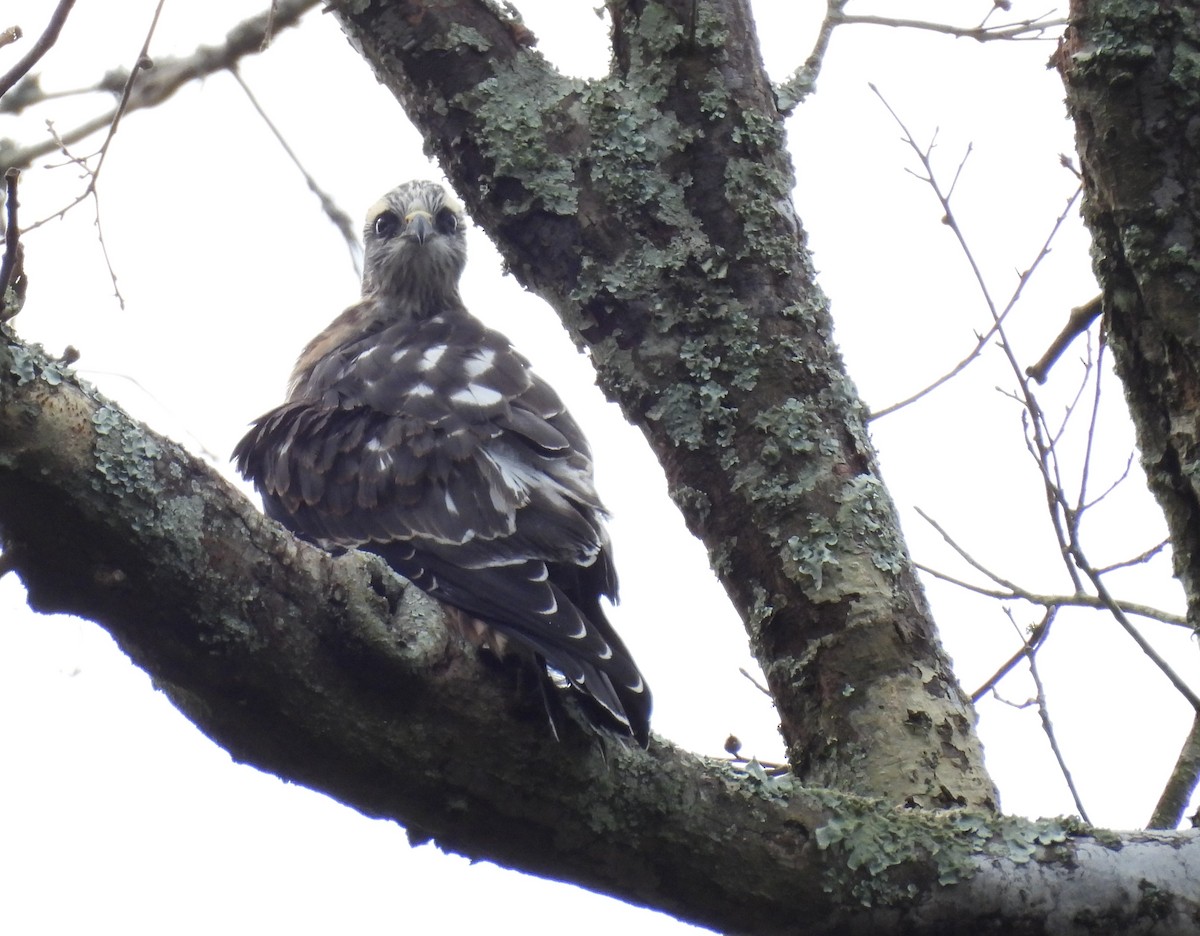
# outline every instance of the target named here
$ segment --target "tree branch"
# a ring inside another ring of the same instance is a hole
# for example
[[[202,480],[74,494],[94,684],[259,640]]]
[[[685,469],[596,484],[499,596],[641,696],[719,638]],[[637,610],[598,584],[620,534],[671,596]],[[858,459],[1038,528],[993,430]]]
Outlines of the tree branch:
[[[6,93],[23,77],[28,73],[55,43],[76,0],[59,0],[46,28],[30,50],[0,78],[0,98]]]
[[[303,14],[317,5],[318,0],[277,0],[268,11],[246,20],[228,32],[223,45],[198,47],[192,54],[183,58],[164,57],[154,60],[152,70],[138,70],[137,78],[130,86],[127,99],[101,114],[42,143],[22,146],[6,141],[0,147],[0,168],[8,167],[27,168],[37,160],[59,150],[63,144],[70,145],[98,131],[111,127],[118,116],[163,103],[185,84],[233,67],[244,57],[261,52],[266,41],[279,30],[295,25]],[[117,73],[104,77],[94,85],[94,91],[120,92],[129,79],[127,74]]]
[[[1060,823],[906,811],[697,758],[656,739],[647,752],[611,741],[603,753],[585,729],[569,725],[559,744],[542,727],[540,705],[447,635],[436,608],[374,560],[354,553],[334,559],[266,520],[203,463],[139,425],[36,349],[8,339],[0,345],[0,535],[5,563],[19,573],[37,610],[81,614],[101,623],[176,705],[236,758],[327,794],[367,814],[403,822],[413,841],[435,840],[442,849],[575,883],[724,931],[791,933],[802,919],[812,932],[971,933],[1001,916],[1018,931],[1066,932],[1047,925],[1046,906],[1066,922],[1088,912],[1129,933],[1184,933],[1200,908],[1190,883],[1200,875],[1200,834],[1135,834],[1098,840]],[[1158,897],[1153,917],[1137,909],[1147,887]],[[915,892],[913,880],[943,883]]]

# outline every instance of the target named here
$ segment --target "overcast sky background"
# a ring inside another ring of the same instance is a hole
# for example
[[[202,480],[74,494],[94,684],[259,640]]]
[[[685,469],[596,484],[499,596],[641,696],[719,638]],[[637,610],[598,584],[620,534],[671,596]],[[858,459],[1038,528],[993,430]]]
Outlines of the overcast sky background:
[[[93,623],[31,614],[12,575],[0,581],[0,932],[28,934],[82,932],[117,923],[124,933],[401,932],[420,924],[460,931],[509,923],[537,930],[681,932],[683,924],[618,902],[408,845],[397,825],[368,819],[322,796],[237,764],[183,719]],[[53,352],[78,347],[78,371],[144,421],[204,454],[229,476],[228,454],[250,420],[279,401],[298,349],[359,293],[346,248],[233,78],[223,74],[185,88],[165,106],[129,115],[113,143],[99,184],[104,237],[126,306],[121,309],[97,242],[91,202],[24,237],[30,296],[15,326]],[[968,268],[892,118],[867,86],[873,81],[921,142],[937,133],[936,169],[947,186],[968,146],[974,148],[956,189],[955,212],[1001,305],[1077,185],[1057,157],[1073,148],[1058,76],[1045,68],[1053,43],[977,43],[913,31],[847,26],[835,34],[816,93],[787,125],[799,182],[795,195],[850,370],[869,406],[878,410],[929,383],[959,360],[991,322]],[[763,760],[783,756],[769,702],[738,670],[752,666],[741,625],[667,498],[662,474],[639,436],[602,397],[550,309],[503,275],[496,253],[476,228],[463,291],[469,308],[511,337],[560,391],[594,443],[600,490],[610,507],[623,601],[612,617],[655,690],[654,730],[677,743],[716,756],[731,731]],[[1032,589],[1067,590],[1044,512],[1040,481],[1024,448],[1011,375],[995,347],[953,384],[871,427],[912,550],[920,561],[959,575],[971,574],[913,509],[934,515],[981,561]],[[1060,742],[1096,824],[1131,828],[1145,823],[1190,724],[1190,712],[1114,623],[1100,615],[1064,612],[1039,660]],[[242,74],[311,174],[356,219],[386,190],[410,177],[441,177],[400,109],[328,17],[316,13],[242,66]],[[1007,811],[1037,816],[1074,811],[1034,711],[985,700],[978,726]],[[137,58],[155,0],[81,1],[41,69],[46,90],[82,87]],[[1086,235],[1074,211],[1012,318],[1011,340],[1024,365],[1038,359],[1073,307],[1095,295]],[[964,687],[973,691],[1020,643],[1001,607],[933,581],[928,593]],[[574,75],[599,75],[607,68],[607,24],[585,3],[517,2],[549,58]],[[1135,473],[1084,527],[1099,566],[1136,554],[1164,537],[1163,521]],[[807,58],[824,3],[762,0],[754,5],[770,75],[780,81]],[[167,2],[150,54],[187,54],[261,8],[247,1]],[[85,187],[78,170],[54,158],[22,175],[21,208],[24,223],[50,216]],[[1117,383],[1108,376],[1093,472],[1097,493],[1120,475],[1134,443]],[[0,136],[31,143],[45,138],[47,117],[63,132],[110,104],[88,95],[51,102],[17,119],[0,114]],[[1182,596],[1165,558],[1113,580],[1125,597],[1181,612]],[[876,13],[971,23],[991,2],[879,2]],[[50,0],[6,0],[0,25],[21,24],[27,41],[0,51],[4,71],[42,30]],[[1193,686],[1200,687],[1196,647],[1179,628],[1143,628]],[[1082,341],[1053,372],[1042,405],[1057,414],[1078,389]],[[1016,675],[1000,687],[1007,700],[1025,702],[1032,685]],[[1036,610],[1017,602],[1010,611],[1022,629],[1038,622]],[[1016,1],[1011,17],[1040,15],[1044,7]]]

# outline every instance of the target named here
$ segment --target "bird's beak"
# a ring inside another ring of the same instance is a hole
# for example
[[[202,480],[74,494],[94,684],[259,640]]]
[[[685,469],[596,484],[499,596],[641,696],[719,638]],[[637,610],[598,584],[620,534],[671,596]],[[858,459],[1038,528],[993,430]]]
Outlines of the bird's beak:
[[[402,236],[414,238],[418,243],[423,244],[434,232],[433,219],[431,214],[423,210],[413,210],[405,216],[406,226]]]

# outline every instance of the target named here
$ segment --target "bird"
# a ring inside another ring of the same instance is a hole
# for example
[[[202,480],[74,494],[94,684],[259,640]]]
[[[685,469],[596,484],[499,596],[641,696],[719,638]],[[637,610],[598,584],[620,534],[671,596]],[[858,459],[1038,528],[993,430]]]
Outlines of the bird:
[[[369,209],[364,227],[362,296],[308,343],[295,363],[284,402],[255,420],[232,454],[237,468],[258,489],[267,515],[302,537],[334,552],[354,548],[372,553],[447,608],[447,621],[470,640],[501,658],[515,651],[535,667],[549,706],[566,690],[591,724],[648,747],[651,693],[635,661],[605,615],[602,601],[616,602],[619,590],[604,506],[596,493],[590,445],[558,395],[504,336],[468,312],[458,286],[466,264],[465,209],[443,185],[415,180],[396,187]]]

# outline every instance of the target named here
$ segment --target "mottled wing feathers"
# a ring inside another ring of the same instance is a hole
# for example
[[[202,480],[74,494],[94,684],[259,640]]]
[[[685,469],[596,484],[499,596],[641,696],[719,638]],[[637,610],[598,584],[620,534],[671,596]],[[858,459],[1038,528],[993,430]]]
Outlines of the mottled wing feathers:
[[[635,664],[602,613],[598,596],[616,597],[616,583],[600,503],[593,488],[590,452],[580,431],[550,387],[538,379],[504,337],[459,311],[360,330],[333,348],[318,338],[319,352],[299,363],[289,401],[259,419],[234,453],[239,469],[257,483],[270,515],[319,544],[373,550],[425,591],[526,645],[646,744],[650,698]],[[369,298],[346,314],[370,322]]]

